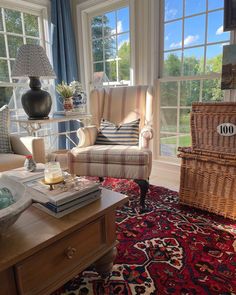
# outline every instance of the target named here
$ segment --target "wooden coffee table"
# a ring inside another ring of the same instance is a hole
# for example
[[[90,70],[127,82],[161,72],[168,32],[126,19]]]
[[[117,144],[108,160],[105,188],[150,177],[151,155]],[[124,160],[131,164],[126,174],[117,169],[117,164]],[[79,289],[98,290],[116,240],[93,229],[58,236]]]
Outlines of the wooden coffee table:
[[[121,194],[106,189],[102,189],[102,198],[59,219],[53,217],[32,206],[23,213],[14,225],[9,228],[8,232],[0,237],[0,294],[9,295],[22,294],[27,295],[32,294],[36,295],[40,294],[44,295],[49,294],[65,283],[87,267],[94,263],[97,270],[101,275],[106,275],[111,269],[116,252],[115,208],[127,202],[128,197]]]

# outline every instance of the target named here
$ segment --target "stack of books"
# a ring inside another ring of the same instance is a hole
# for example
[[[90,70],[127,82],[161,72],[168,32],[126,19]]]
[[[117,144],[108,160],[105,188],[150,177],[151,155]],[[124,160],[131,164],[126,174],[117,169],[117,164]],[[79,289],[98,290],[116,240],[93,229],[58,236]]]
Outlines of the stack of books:
[[[65,183],[53,185],[53,190],[50,190],[49,185],[45,184],[44,180],[43,165],[39,167],[39,164],[37,164],[37,168],[35,172],[31,173],[24,170],[24,168],[15,169],[3,173],[15,181],[23,183],[31,196],[33,201],[33,205],[43,211],[57,218],[63,217],[63,216],[89,204],[97,200],[101,197],[101,191],[99,183],[86,179],[79,177],[71,177],[68,173],[66,176]]]
[[[55,217],[59,218],[80,208],[85,206],[101,197],[101,190],[98,183],[82,178],[76,177],[71,183],[72,187],[69,186],[68,183],[64,184],[59,184],[55,185],[53,190],[50,190],[48,185],[45,184],[42,180],[42,178],[31,180],[24,183],[32,196],[34,203],[33,205],[38,208]]]

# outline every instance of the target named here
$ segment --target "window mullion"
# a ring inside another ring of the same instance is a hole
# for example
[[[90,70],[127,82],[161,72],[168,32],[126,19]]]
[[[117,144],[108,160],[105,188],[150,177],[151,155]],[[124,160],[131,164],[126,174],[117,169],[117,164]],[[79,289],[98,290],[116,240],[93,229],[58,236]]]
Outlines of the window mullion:
[[[119,82],[119,74],[118,61],[119,63],[118,58],[118,33],[117,26],[118,28],[117,17],[117,11],[115,11],[115,15],[116,31],[116,37],[115,35],[116,41],[116,57],[115,61],[116,65],[116,81]]]
[[[182,18],[182,44],[181,51],[182,49],[181,56],[181,74],[183,77],[184,73],[184,30],[185,32],[184,24],[185,8],[185,0],[182,0],[183,5]]]
[[[207,50],[207,45],[208,29],[208,0],[206,0],[206,9],[205,24],[205,37],[204,52],[203,68],[203,72],[206,73],[206,66],[207,60],[206,62]]]
[[[26,40],[25,25],[23,12],[21,12],[22,27],[23,37],[23,43],[26,44]]]
[[[10,70],[10,62],[9,57],[10,59],[9,53],[8,40],[6,32],[7,31],[6,29],[5,14],[5,10],[6,9],[2,8],[2,18],[3,26],[4,38],[5,44],[6,54],[8,69],[9,81],[12,82],[9,70]]]

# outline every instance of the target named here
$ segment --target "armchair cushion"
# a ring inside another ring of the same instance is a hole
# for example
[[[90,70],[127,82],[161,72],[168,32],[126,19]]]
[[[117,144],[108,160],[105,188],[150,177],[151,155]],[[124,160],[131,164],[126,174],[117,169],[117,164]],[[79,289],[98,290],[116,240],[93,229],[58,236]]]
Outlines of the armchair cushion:
[[[103,119],[102,118],[100,128],[98,134],[95,144],[98,145],[125,145],[134,146],[138,145],[139,141],[139,127],[140,119],[135,120],[128,123],[121,124],[117,125],[107,120]]]
[[[7,105],[6,105],[1,108],[0,109],[0,153],[12,153],[9,134],[9,109]]]
[[[141,149],[137,146],[113,145],[96,145],[83,148],[74,147],[68,154],[68,158],[69,168],[70,171],[79,175],[98,176],[105,176],[109,175],[111,177],[129,178],[146,179],[149,177],[151,169],[152,164],[151,155],[151,151],[147,149]]]
[[[24,156],[31,154],[36,162],[41,163],[45,163],[45,152],[44,139],[40,137],[31,137],[33,136],[19,137],[21,136],[11,134],[10,137],[11,144],[14,154],[18,154]]]
[[[85,147],[89,146],[94,145],[94,144],[96,140],[98,131],[96,126],[88,126],[86,127],[82,127],[78,129],[77,133],[78,139],[79,137],[79,142],[78,147]]]
[[[21,155],[15,154],[4,153],[0,153],[0,172],[2,172],[8,170],[22,167],[24,163],[25,159],[25,157]]]

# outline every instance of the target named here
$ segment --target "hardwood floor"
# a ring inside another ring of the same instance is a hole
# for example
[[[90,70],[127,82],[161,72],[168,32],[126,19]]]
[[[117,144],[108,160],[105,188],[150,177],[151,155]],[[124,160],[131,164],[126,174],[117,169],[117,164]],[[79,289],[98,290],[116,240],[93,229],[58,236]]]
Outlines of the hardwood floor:
[[[153,161],[152,174],[151,172],[150,180],[150,184],[151,184],[168,188],[175,191],[179,191],[180,177],[180,166],[177,164],[167,164],[163,162]]]

